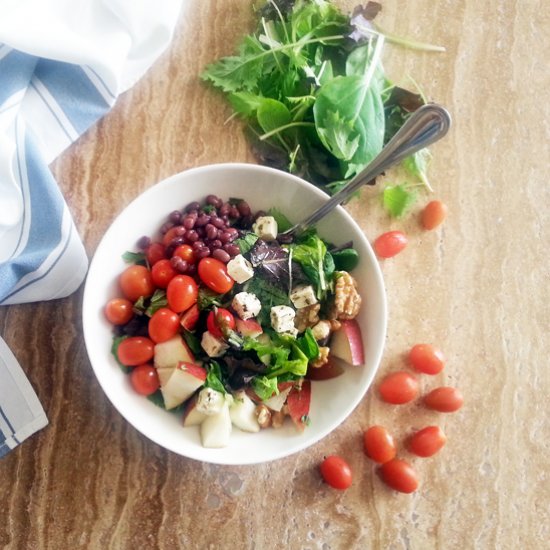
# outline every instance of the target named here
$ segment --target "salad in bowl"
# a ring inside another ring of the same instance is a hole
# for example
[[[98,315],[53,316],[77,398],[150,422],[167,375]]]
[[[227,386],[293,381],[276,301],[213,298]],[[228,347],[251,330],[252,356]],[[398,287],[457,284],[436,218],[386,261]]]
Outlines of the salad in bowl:
[[[149,438],[183,455],[212,462],[251,463],[275,459],[307,447],[331,431],[350,414],[368,389],[379,363],[385,334],[386,314],[383,286],[378,264],[367,241],[349,215],[340,207],[318,226],[290,239],[283,232],[321,203],[327,195],[290,174],[254,165],[228,164],[197,168],[177,175],[149,189],[125,209],[105,235],[90,266],[84,300],[84,333],[92,365],[105,392],[125,418]]]

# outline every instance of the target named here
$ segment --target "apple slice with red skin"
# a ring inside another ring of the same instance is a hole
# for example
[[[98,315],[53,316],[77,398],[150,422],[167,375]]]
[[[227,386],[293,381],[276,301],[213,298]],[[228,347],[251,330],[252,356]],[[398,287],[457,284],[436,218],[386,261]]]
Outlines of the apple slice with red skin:
[[[184,411],[182,419],[183,425],[185,427],[191,426],[195,426],[199,425],[206,419],[207,415],[197,410],[196,406],[197,404],[198,394],[194,394],[187,402]]]
[[[263,333],[263,329],[259,323],[253,319],[244,320],[236,317],[236,329],[239,334],[250,337],[255,338]]]
[[[289,393],[287,399],[287,405],[290,417],[300,432],[303,431],[309,420],[309,413],[311,401],[311,384],[310,380],[304,379],[302,382],[301,387],[294,386]]]
[[[344,373],[344,368],[338,358],[329,356],[328,362],[320,367],[314,368],[316,367],[309,366],[305,377],[310,380],[320,381],[332,379]]]
[[[200,315],[200,311],[197,304],[195,304],[185,311],[181,317],[180,323],[182,327],[186,330],[191,331],[196,327]]]
[[[204,384],[207,375],[206,370],[202,367],[193,363],[181,362],[175,368],[171,369],[171,374],[164,376],[159,376],[161,383],[161,390],[165,403],[166,408],[170,409],[175,407],[187,400],[194,392]],[[164,374],[164,368],[160,370]]]
[[[193,363],[195,359],[193,354],[188,346],[180,335],[177,335],[172,338],[164,342],[156,344],[154,350],[154,364],[156,368],[175,368],[180,362]]]
[[[355,319],[341,320],[341,327],[333,333],[330,342],[330,354],[342,360],[351,365],[356,366],[364,364],[364,352],[362,335],[360,326]]]

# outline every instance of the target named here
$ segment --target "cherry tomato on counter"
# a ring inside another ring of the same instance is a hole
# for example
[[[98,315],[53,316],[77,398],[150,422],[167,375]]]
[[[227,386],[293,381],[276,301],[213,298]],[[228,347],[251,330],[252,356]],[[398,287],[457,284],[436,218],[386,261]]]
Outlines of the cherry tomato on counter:
[[[154,344],[152,340],[146,337],[136,336],[126,338],[120,342],[117,351],[118,360],[125,366],[134,366],[146,363],[152,359],[154,354]]]
[[[344,490],[350,487],[352,483],[352,473],[351,469],[346,461],[340,457],[333,455],[325,458],[320,467],[320,471],[323,478],[326,483],[335,489]]]
[[[198,286],[194,279],[187,275],[177,275],[169,282],[166,291],[167,299],[170,309],[177,313],[184,312],[197,302],[198,294]]]
[[[212,257],[207,257],[202,259],[201,259],[198,265],[198,273],[201,280],[204,284],[216,293],[223,294],[231,290],[234,284],[234,280],[228,275],[226,266],[223,262]]]
[[[411,401],[417,396],[419,389],[419,385],[416,377],[409,373],[404,371],[399,371],[390,374],[385,377],[379,386],[379,390],[381,397],[385,402],[393,404],[403,404]]]
[[[442,412],[454,412],[461,408],[464,400],[461,392],[456,388],[448,386],[445,386],[436,388],[427,394],[424,398],[424,403],[428,408]]]
[[[109,322],[115,325],[123,325],[129,322],[133,316],[133,303],[126,299],[122,298],[116,298],[109,301],[106,305],[104,311],[106,317]]]
[[[149,364],[142,364],[134,368],[130,374],[130,380],[134,389],[138,394],[147,396],[152,394],[159,389],[160,385],[157,372],[155,368]]]
[[[447,215],[447,206],[442,202],[438,200],[432,200],[424,208],[421,214],[421,221],[424,228],[428,230],[433,230],[443,223]]]
[[[122,292],[127,299],[134,302],[141,297],[148,297],[152,295],[155,289],[154,285],[152,281],[151,272],[145,267],[141,265],[132,265],[125,269],[119,277],[119,282]]]
[[[396,457],[396,444],[394,439],[387,429],[381,426],[375,425],[366,430],[363,435],[364,443],[364,448],[365,454],[375,462],[382,464],[391,460]]]
[[[164,342],[176,335],[180,327],[180,319],[179,315],[168,308],[160,308],[150,318],[148,325],[148,333],[151,339],[156,343]]]
[[[421,457],[429,457],[437,453],[444,445],[447,439],[443,431],[437,426],[429,426],[414,433],[409,440],[408,445],[409,450],[414,454]]]
[[[389,258],[395,256],[407,246],[408,242],[408,238],[403,232],[395,230],[384,233],[377,237],[373,244],[374,251],[379,258]]]
[[[413,467],[405,461],[400,459],[395,458],[383,464],[380,468],[380,473],[383,481],[390,487],[397,491],[405,493],[413,493],[418,487],[419,483],[417,474]]]
[[[429,344],[417,344],[411,348],[408,357],[409,361],[413,368],[419,372],[431,375],[435,375],[442,371],[445,365],[445,357],[442,351]]]
[[[208,314],[207,321],[207,329],[212,335],[218,338],[224,338],[224,329],[234,330],[236,323],[235,318],[231,312],[227,309],[217,307]]]

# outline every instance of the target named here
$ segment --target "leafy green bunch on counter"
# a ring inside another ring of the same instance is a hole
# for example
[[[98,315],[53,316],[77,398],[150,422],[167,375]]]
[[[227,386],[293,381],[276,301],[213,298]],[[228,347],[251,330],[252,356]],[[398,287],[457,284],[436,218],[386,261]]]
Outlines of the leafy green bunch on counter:
[[[385,42],[396,42],[411,48],[440,51],[438,47],[407,41],[384,32],[373,22],[382,7],[378,2],[370,2],[357,8],[348,16],[329,0],[270,0],[258,11],[259,21],[257,31],[243,38],[236,55],[223,58],[206,67],[201,77],[223,91],[232,105],[235,114],[247,122],[247,134],[255,155],[260,163],[286,170],[311,182],[330,193],[336,192],[371,161],[402,125],[410,114],[425,102],[422,95],[394,85],[384,74],[381,59]],[[400,216],[414,200],[414,190],[408,185],[386,186],[383,200],[391,215]],[[403,166],[411,176],[429,188],[426,172],[430,152],[424,150],[405,160]]]

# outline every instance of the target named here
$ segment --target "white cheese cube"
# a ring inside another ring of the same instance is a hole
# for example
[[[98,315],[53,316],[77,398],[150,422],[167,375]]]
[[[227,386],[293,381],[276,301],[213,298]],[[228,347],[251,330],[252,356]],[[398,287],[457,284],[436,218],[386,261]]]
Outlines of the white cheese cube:
[[[289,333],[293,334],[297,331],[294,326],[295,311],[291,307],[283,305],[278,305],[271,308],[270,314],[271,324],[274,330],[279,333]]]
[[[253,277],[254,273],[253,267],[249,261],[241,254],[240,254],[231,259],[227,264],[227,271],[230,277],[232,277],[236,282],[240,284],[244,282]]]
[[[270,216],[259,216],[253,226],[253,230],[256,235],[263,240],[268,241],[276,240],[278,232],[278,226],[276,221],[274,217]]]
[[[207,331],[202,334],[201,345],[209,357],[218,357],[222,355],[229,346],[224,340],[217,338]]]
[[[241,292],[235,295],[231,303],[232,307],[241,319],[246,320],[255,317],[260,313],[261,307],[261,303],[254,293]]]
[[[303,286],[298,286],[293,289],[290,295],[290,298],[295,308],[300,309],[317,303],[317,299],[312,285]]]
[[[222,393],[209,387],[205,387],[199,392],[196,405],[196,410],[206,415],[213,415],[220,412],[225,402],[225,395]]]

